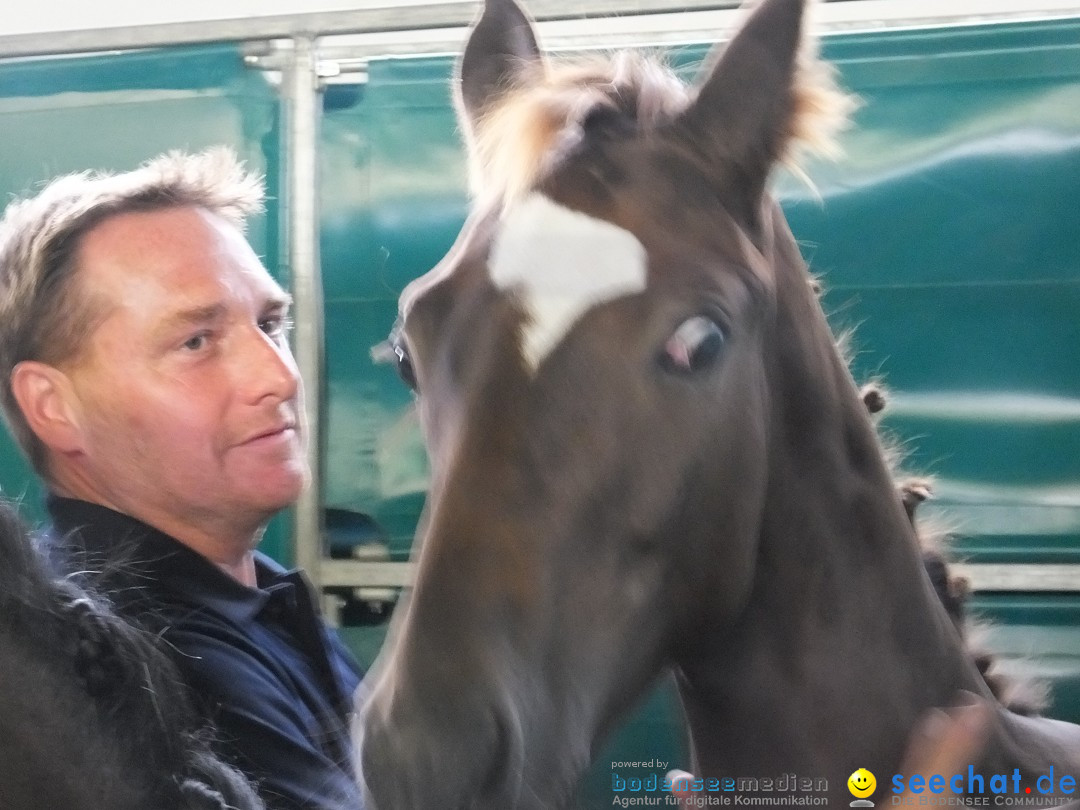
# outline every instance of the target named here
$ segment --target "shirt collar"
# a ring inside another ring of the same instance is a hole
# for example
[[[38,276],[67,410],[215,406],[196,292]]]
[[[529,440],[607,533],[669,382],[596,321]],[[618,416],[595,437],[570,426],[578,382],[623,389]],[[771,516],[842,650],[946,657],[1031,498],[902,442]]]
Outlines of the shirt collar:
[[[258,587],[248,587],[228,575],[208,559],[176,539],[132,517],[98,504],[49,494],[46,505],[52,520],[51,543],[58,544],[62,554],[73,554],[87,561],[106,589],[125,588],[142,590],[141,583],[153,582],[186,602],[210,609],[237,623],[251,622],[270,600],[273,592],[292,587],[301,581],[299,571],[288,571],[261,552],[255,552],[255,564]]]

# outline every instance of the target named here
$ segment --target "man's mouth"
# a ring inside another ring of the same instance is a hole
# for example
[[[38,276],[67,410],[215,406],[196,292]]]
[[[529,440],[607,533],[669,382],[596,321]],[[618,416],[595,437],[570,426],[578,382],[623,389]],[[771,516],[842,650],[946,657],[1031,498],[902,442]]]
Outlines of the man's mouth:
[[[258,432],[246,439],[240,444],[253,444],[261,442],[269,442],[281,438],[291,437],[295,432],[296,426],[296,422],[284,422],[277,425],[269,427]]]

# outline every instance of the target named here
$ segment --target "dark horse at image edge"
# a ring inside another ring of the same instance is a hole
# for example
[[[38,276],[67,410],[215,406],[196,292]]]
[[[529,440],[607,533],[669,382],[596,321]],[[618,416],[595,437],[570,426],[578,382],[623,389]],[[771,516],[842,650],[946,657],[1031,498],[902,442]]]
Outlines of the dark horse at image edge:
[[[827,119],[846,104],[804,39],[803,0],[764,0],[691,90],[649,60],[630,54],[558,67],[542,56],[530,20],[511,0],[489,0],[460,61],[459,110],[472,161],[475,202],[458,241],[440,265],[405,289],[391,346],[402,377],[418,389],[418,407],[432,464],[432,483],[419,542],[416,581],[374,673],[362,723],[363,777],[376,810],[563,808],[606,735],[666,669],[674,672],[690,730],[694,772],[702,777],[796,775],[827,779],[829,804],[848,806],[847,777],[860,766],[885,779],[896,772],[917,719],[964,690],[989,697],[987,687],[925,576],[917,540],[872,423],[831,333],[789,227],[767,188],[771,172],[803,143],[827,140]],[[1080,727],[995,709],[988,745],[974,769],[986,775],[1020,772],[1025,786],[1048,774],[1080,776]]]
[[[263,805],[246,779],[211,752],[209,732],[195,714],[179,673],[156,637],[118,617],[102,597],[76,582],[77,578],[52,576],[11,507],[0,502],[0,810],[261,810]]]

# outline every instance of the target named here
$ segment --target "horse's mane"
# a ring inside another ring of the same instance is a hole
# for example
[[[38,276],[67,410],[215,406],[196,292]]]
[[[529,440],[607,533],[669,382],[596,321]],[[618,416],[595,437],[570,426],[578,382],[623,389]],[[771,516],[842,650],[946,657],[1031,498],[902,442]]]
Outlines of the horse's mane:
[[[692,103],[695,92],[680,79],[659,52],[622,51],[609,55],[599,54],[540,61],[523,67],[519,83],[502,94],[481,113],[468,132],[470,183],[474,195],[496,199],[506,205],[523,196],[559,159],[582,140],[587,119],[598,110],[616,111],[642,133],[654,131],[675,118]],[[786,146],[781,159],[788,167],[800,175],[799,160],[804,151],[830,156],[838,154],[835,137],[856,105],[854,98],[838,88],[832,66],[817,58],[812,43],[806,42],[800,55],[793,100],[794,111],[783,139]]]
[[[890,395],[882,379],[874,378],[862,385],[859,394],[865,408],[872,419],[878,444],[914,533],[925,570],[936,594],[962,640],[964,649],[975,664],[994,697],[1008,710],[1026,716],[1041,715],[1049,705],[1049,689],[1045,682],[1032,678],[1013,677],[1001,671],[998,657],[986,644],[985,637],[992,625],[987,620],[972,616],[969,607],[971,588],[968,580],[955,572],[953,564],[956,560],[951,547],[955,530],[939,517],[928,518],[919,512],[919,506],[933,498],[933,477],[908,474],[904,469],[906,453],[900,440],[881,428],[879,417],[887,408]],[[833,337],[842,364],[850,370],[853,366],[855,329],[844,329]],[[820,298],[824,293],[824,285],[818,277],[810,276],[812,294]]]
[[[997,656],[984,644],[983,637],[990,624],[970,616],[969,603],[971,595],[970,583],[952,569],[953,556],[950,549],[952,533],[942,521],[928,520],[918,514],[919,507],[933,496],[933,482],[930,478],[905,476],[898,471],[903,455],[897,444],[879,431],[878,437],[895,480],[898,495],[915,533],[924,567],[935,592],[962,640],[966,651],[975,664],[992,694],[1005,708],[1018,714],[1030,716],[1041,714],[1048,706],[1048,689],[1045,683],[1032,679],[1011,677],[999,670]],[[862,386],[861,397],[868,412],[873,416],[885,410],[888,398],[882,385],[877,381]]]
[[[28,740],[10,739],[5,742],[57,758],[53,761],[33,761],[34,769],[59,773],[82,767],[86,771],[71,774],[88,807],[107,798],[139,796],[157,806],[182,810],[257,810],[263,806],[245,778],[212,753],[208,731],[193,709],[185,684],[157,637],[117,616],[106,600],[69,578],[52,575],[12,507],[0,502],[0,614],[5,618],[0,636],[0,672],[5,690],[5,728],[42,737],[30,745]],[[48,725],[29,731],[34,716],[50,717]],[[79,761],[61,761],[69,747],[79,755]]]

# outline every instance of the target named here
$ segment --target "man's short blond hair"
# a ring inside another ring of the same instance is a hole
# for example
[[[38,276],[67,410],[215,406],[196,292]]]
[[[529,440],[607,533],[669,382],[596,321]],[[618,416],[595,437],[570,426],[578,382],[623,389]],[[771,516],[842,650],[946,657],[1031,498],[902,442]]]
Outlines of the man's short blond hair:
[[[13,437],[38,474],[46,475],[46,448],[31,430],[12,393],[12,371],[19,362],[34,360],[53,365],[74,358],[99,321],[102,307],[77,281],[77,256],[83,236],[106,219],[122,213],[194,206],[208,209],[243,230],[249,216],[262,210],[264,195],[262,177],[246,171],[231,149],[216,148],[195,155],[172,151],[126,173],[81,172],[56,178],[35,196],[10,203],[0,221],[0,406]]]

